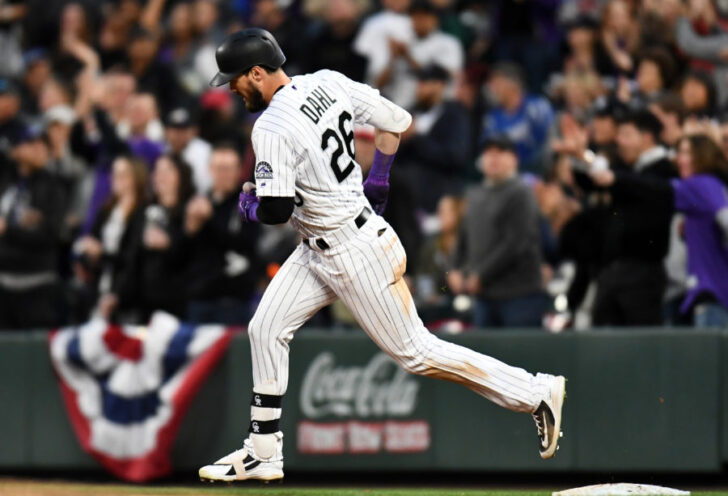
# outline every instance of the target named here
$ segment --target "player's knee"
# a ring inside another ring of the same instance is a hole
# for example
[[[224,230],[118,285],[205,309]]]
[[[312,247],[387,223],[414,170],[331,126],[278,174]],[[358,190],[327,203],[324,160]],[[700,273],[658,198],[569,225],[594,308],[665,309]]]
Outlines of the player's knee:
[[[248,332],[249,340],[253,343],[258,342],[261,337],[261,332],[263,328],[260,322],[260,319],[254,315],[250,321],[248,327]]]
[[[272,346],[276,341],[280,341],[282,337],[278,322],[274,320],[264,317],[259,317],[254,315],[248,326],[248,335],[251,345],[258,348]]]
[[[399,365],[406,371],[411,374],[420,375],[422,370],[423,365],[421,360],[412,358],[410,359],[402,360],[398,360]]]
[[[401,356],[394,356],[396,362],[407,372],[417,375],[426,375],[429,368],[428,362],[425,356],[420,354]]]
[[[431,375],[436,368],[437,359],[433,355],[432,350],[435,343],[428,336],[419,341],[419,345],[416,350],[412,350],[402,353],[398,353],[393,357],[398,364],[407,372],[417,375]]]

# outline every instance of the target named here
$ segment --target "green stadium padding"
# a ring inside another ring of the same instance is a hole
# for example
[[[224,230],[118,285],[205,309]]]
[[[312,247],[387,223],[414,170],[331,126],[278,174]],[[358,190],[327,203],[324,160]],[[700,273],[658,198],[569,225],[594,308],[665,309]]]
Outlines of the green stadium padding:
[[[284,452],[288,469],[317,471],[402,470],[505,472],[592,472],[596,471],[718,473],[728,461],[728,332],[697,330],[627,330],[553,335],[530,331],[473,332],[445,338],[529,370],[564,374],[568,380],[561,448],[554,460],[544,461],[538,456],[536,430],[532,417],[499,408],[461,386],[434,379],[403,374],[360,331],[343,333],[302,329],[291,343],[289,387],[283,401]],[[97,468],[95,461],[81,450],[73,434],[49,360],[46,331],[0,334],[0,469],[84,470]],[[247,433],[250,392],[252,388],[249,341],[240,333],[196,397],[182,425],[172,456],[176,470],[193,470],[239,447]]]

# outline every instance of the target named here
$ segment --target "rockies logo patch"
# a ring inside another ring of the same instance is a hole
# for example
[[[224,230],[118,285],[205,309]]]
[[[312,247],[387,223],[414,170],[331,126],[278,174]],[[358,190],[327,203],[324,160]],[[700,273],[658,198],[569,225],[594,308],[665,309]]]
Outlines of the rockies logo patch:
[[[273,171],[272,167],[267,161],[262,161],[257,163],[254,174],[256,179],[273,179]]]

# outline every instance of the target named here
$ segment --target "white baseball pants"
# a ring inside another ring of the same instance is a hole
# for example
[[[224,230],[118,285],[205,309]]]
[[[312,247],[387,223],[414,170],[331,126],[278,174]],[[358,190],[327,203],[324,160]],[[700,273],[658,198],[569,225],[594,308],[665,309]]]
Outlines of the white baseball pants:
[[[323,307],[340,298],[351,311],[361,327],[374,342],[408,372],[447,380],[461,384],[499,405],[514,411],[533,412],[547,392],[547,386],[535,376],[520,368],[513,367],[493,358],[438,338],[427,330],[418,315],[411,295],[403,277],[406,266],[406,255],[397,234],[383,218],[373,214],[359,230],[352,221],[325,239],[330,248],[322,249],[302,242],[275,275],[249,325],[255,389],[263,383],[275,385],[275,393],[271,389],[268,394],[282,395],[286,392],[289,370],[289,344],[296,330]]]

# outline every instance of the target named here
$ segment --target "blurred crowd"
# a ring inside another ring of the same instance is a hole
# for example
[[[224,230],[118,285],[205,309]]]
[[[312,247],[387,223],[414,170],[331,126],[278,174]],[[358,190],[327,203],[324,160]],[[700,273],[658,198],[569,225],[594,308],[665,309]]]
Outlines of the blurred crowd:
[[[207,86],[216,71],[215,48],[227,34],[247,26],[264,27],[276,37],[288,59],[283,69],[291,76],[328,68],[369,84],[413,114],[413,125],[404,133],[392,172],[390,199],[385,216],[400,235],[408,255],[407,279],[423,319],[429,327],[455,331],[470,327],[545,327],[554,331],[605,326],[728,326],[728,4],[713,0],[0,0],[0,287],[0,329],[52,327],[100,316],[121,323],[145,323],[154,310],[164,310],[189,321],[246,325],[266,285],[299,241],[290,227],[241,223],[236,203],[242,182],[251,178],[254,161],[249,135],[256,118],[227,90]],[[367,172],[374,154],[373,130],[362,125],[355,130],[357,160]],[[347,310],[336,303],[316,316],[310,325],[348,327],[355,325]]]

